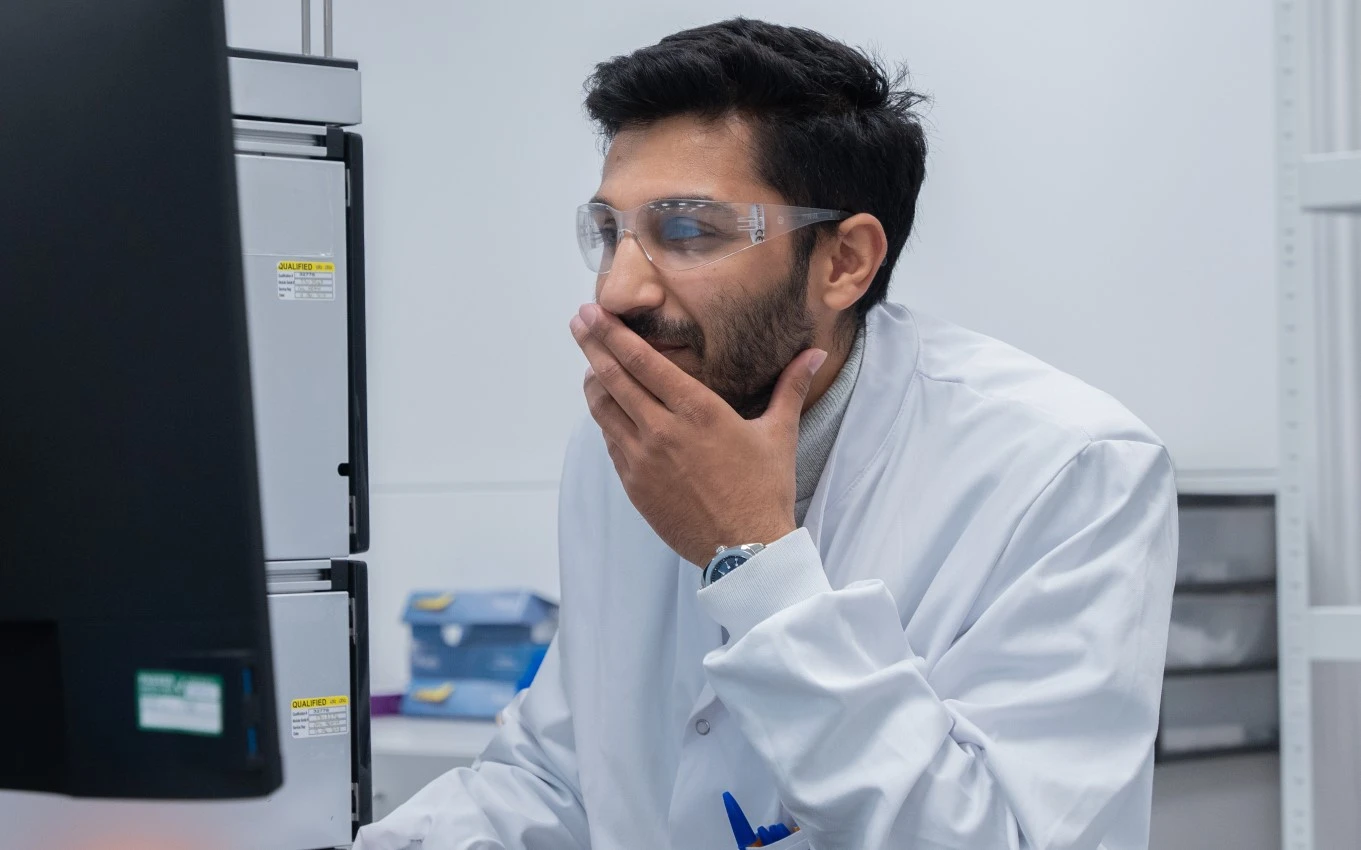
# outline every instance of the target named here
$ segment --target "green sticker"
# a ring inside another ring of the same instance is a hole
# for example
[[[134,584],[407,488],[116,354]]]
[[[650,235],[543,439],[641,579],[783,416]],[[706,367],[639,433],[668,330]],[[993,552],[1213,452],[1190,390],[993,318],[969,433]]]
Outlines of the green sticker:
[[[219,737],[223,730],[223,678],[217,675],[159,670],[138,670],[136,681],[138,726],[142,730],[175,732]]]

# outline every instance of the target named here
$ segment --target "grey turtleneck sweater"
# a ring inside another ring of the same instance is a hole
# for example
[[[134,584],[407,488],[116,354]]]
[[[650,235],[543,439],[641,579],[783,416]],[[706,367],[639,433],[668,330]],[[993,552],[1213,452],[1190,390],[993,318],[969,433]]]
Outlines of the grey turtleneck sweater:
[[[862,326],[857,333],[847,358],[837,377],[821,398],[803,414],[800,421],[796,461],[796,488],[795,521],[798,526],[802,526],[815,491],[837,436],[860,371],[863,354],[865,330]]]

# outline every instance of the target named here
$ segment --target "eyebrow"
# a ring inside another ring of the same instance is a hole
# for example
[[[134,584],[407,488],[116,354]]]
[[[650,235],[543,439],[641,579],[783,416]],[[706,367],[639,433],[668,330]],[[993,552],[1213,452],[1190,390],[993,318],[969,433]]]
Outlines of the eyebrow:
[[[718,199],[706,194],[700,193],[687,193],[685,194],[675,194],[654,198],[644,203],[653,203],[664,200],[684,200],[715,201]],[[612,206],[614,205],[600,194],[595,194],[588,203]]]

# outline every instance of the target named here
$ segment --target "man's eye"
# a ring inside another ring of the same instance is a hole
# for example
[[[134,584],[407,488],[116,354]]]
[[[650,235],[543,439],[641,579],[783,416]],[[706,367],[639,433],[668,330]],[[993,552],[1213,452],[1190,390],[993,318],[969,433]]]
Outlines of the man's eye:
[[[612,228],[601,228],[599,231],[601,241],[606,245],[614,245],[617,240],[617,233],[616,229],[611,227]]]
[[[663,220],[661,228],[661,235],[663,239],[670,241],[677,241],[697,238],[709,235],[697,220],[690,218],[674,217]]]

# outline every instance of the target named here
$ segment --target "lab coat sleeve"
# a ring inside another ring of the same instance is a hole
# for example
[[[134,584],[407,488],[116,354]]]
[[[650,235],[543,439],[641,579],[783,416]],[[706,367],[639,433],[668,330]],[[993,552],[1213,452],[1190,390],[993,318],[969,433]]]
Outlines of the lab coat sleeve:
[[[474,767],[454,769],[438,778],[381,821],[361,829],[354,850],[404,850],[410,846],[426,850],[500,850],[507,847],[529,850],[566,850],[590,847],[586,818],[579,793],[571,718],[564,695],[560,662],[555,641],[531,687],[504,712],[505,723]]]
[[[889,848],[1097,848],[1110,823],[1139,793],[1155,738],[1177,547],[1174,479],[1170,461],[1161,446],[1129,441],[1089,442],[1021,512],[1010,540],[979,590],[971,620],[932,665],[913,651],[895,600],[880,580],[829,588],[817,550],[805,530],[793,533],[699,594],[702,603],[733,637],[704,660],[709,682],[774,774],[783,803],[818,850]]]

